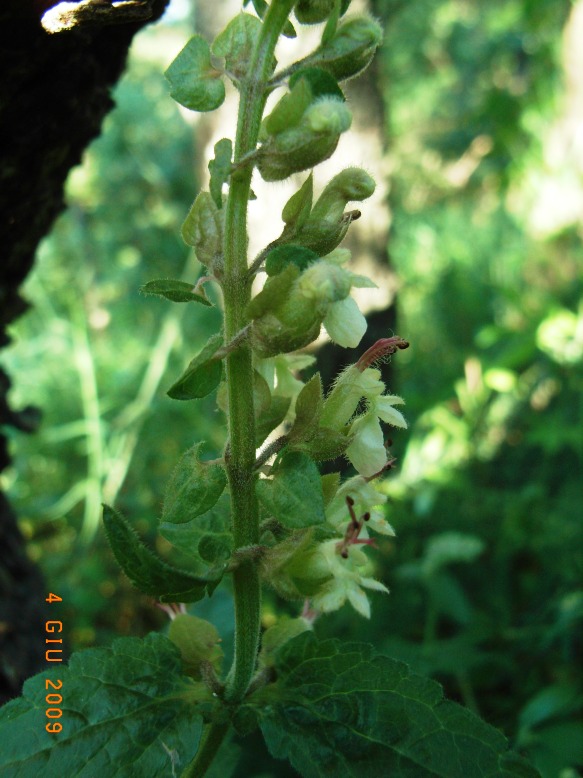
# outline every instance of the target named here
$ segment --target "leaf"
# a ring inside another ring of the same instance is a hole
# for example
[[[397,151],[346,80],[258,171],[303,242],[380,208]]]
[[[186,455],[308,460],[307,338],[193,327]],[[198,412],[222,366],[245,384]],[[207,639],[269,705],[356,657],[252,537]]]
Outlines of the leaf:
[[[211,196],[219,211],[222,207],[222,192],[223,184],[227,183],[231,173],[232,143],[230,139],[224,138],[216,143],[214,147],[215,157],[207,163],[210,174],[210,183],[209,187]]]
[[[135,531],[124,517],[109,506],[104,505],[103,518],[106,534],[117,562],[135,587],[141,591],[163,602],[191,602],[199,600],[205,596],[207,583],[220,577],[220,572],[210,578],[197,576],[189,572],[175,568],[162,560],[143,544]]]
[[[223,657],[223,652],[219,645],[220,639],[219,633],[214,625],[205,620],[189,614],[178,614],[171,621],[167,637],[179,648],[183,664],[183,672],[199,681],[201,677],[200,667],[202,662],[209,662],[218,673]]]
[[[198,443],[186,452],[181,458],[173,473],[167,486],[161,521],[173,524],[183,524],[206,512],[215,505],[223,492],[227,482],[227,478],[224,468],[218,464],[208,464],[199,460],[199,454],[202,444]]]
[[[252,299],[247,308],[247,313],[249,318],[258,319],[270,310],[273,310],[284,303],[288,297],[292,286],[294,282],[299,276],[299,269],[293,264],[287,266],[281,273],[268,279],[265,284],[262,290]]]
[[[223,254],[223,226],[221,214],[209,192],[200,192],[190,209],[181,229],[181,234],[185,243],[195,249],[197,259],[216,273],[222,268]]]
[[[286,244],[273,248],[267,256],[265,262],[265,267],[266,273],[270,276],[276,275],[285,269],[288,265],[293,264],[302,271],[315,261],[319,260],[319,256],[311,250],[301,246],[290,244]]]
[[[302,78],[308,82],[314,99],[315,98],[326,96],[334,96],[345,102],[346,99],[343,92],[335,78],[328,71],[315,67],[301,68],[289,78],[289,84],[290,89]]]
[[[228,507],[228,499],[225,495],[212,509],[188,522],[179,524],[163,522],[159,525],[160,534],[177,548],[190,556],[198,557],[202,564],[215,566],[206,574],[210,577],[220,577],[221,565],[230,557],[234,544],[230,525]]]
[[[225,87],[219,72],[212,67],[210,59],[210,49],[206,40],[201,35],[194,35],[187,43],[167,69],[165,75],[170,83],[171,89],[170,94],[178,103],[191,110],[202,112],[214,110],[223,103],[225,96]]]
[[[288,436],[292,442],[303,440],[309,440],[315,433],[318,429],[320,415],[322,410],[323,402],[323,391],[320,373],[316,373],[304,386],[297,397],[295,409],[296,417],[292,428]]]
[[[273,430],[282,423],[287,413],[291,403],[291,398],[287,397],[273,396],[269,407],[256,421],[255,435],[256,447],[259,447]]]
[[[146,638],[119,638],[110,647],[87,649],[73,654],[68,665],[59,666],[58,677],[63,683],[60,689],[62,717],[54,719],[63,725],[62,732],[51,734],[46,731],[47,680],[55,681],[55,668],[39,674],[25,682],[22,696],[4,705],[0,711],[0,774],[12,778],[30,778],[38,775],[47,778],[114,776],[139,776],[143,778],[154,778],[173,775],[175,764],[184,767],[195,756],[202,729],[201,712],[210,705],[212,699],[207,688],[184,676],[178,650],[165,636],[150,633]]]
[[[268,384],[264,377],[255,369],[253,372],[253,402],[256,421],[262,417],[268,410],[271,404],[272,398],[270,389]]]
[[[319,427],[309,441],[294,444],[294,449],[305,452],[316,461],[324,461],[336,458],[344,454],[352,439],[352,437],[332,429],[324,427]]]
[[[139,288],[143,294],[159,296],[171,301],[180,303],[189,302],[197,302],[209,306],[213,304],[205,297],[194,292],[194,285],[178,280],[168,279],[152,280]]]
[[[265,0],[252,0],[252,3],[259,17],[260,17],[262,20],[268,8],[268,6]],[[298,37],[293,26],[289,20],[287,20],[283,28],[282,33],[285,37],[292,38]]]
[[[298,635],[308,630],[312,629],[310,622],[301,617],[294,618],[284,615],[279,618],[277,622],[266,630],[263,634],[261,640],[261,650],[258,658],[259,666],[263,667],[275,665],[275,656],[277,652],[284,644]]]
[[[202,350],[189,364],[182,376],[172,386],[167,393],[171,398],[178,400],[187,400],[204,397],[216,388],[221,380],[222,370],[222,364],[220,360],[212,360],[214,353],[222,346],[223,340],[219,333],[210,338]]]
[[[313,201],[313,174],[311,173],[297,192],[291,196],[285,205],[282,211],[282,218],[286,226],[284,232],[294,233],[300,230],[309,217]]]
[[[322,485],[322,489],[324,497],[324,501],[326,506],[329,504],[336,494],[340,486],[340,472],[332,472],[321,476]]]
[[[274,516],[283,525],[290,528],[304,528],[325,522],[324,503],[319,471],[310,457],[303,453],[294,451],[284,453],[279,462],[273,479],[272,496]]]
[[[250,14],[240,13],[230,21],[226,28],[216,37],[211,47],[212,53],[216,56],[225,58],[225,67],[228,72],[233,74],[238,79],[244,77],[247,73],[255,43],[261,32],[262,24],[258,18]],[[276,61],[274,57],[272,61],[271,72],[276,68]]]
[[[321,42],[322,46],[330,42],[333,38],[335,34],[341,13],[341,5],[340,0],[336,0],[333,10],[327,21],[322,35]]]
[[[365,644],[326,640],[320,644],[310,631],[284,644],[276,656],[277,683],[270,692],[267,705],[260,709],[260,725],[269,750],[274,757],[289,760],[304,778],[360,778],[365,775],[399,778],[535,778],[539,774],[519,757],[508,750],[508,743],[501,733],[464,708],[443,698],[441,687],[433,681],[413,674],[405,664],[376,654],[373,647]]]
[[[264,122],[265,129],[269,135],[276,135],[286,131],[298,124],[307,109],[313,101],[313,97],[308,80],[300,80],[291,91],[283,96],[276,105],[270,114],[266,118]]]

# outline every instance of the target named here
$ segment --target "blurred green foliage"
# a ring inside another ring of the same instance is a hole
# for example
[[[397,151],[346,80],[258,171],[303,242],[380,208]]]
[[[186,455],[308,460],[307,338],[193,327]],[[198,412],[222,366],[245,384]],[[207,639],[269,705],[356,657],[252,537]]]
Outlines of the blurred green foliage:
[[[540,218],[545,192],[560,191],[566,168],[547,152],[569,102],[560,58],[567,56],[565,31],[577,6],[563,0],[499,0],[486,4],[449,0],[386,1],[375,8],[387,27],[382,64],[388,152],[392,170],[390,256],[399,278],[399,333],[413,343],[395,362],[399,385],[391,388],[406,397],[410,429],[394,442],[400,468],[385,481],[396,541],[380,540],[375,574],[391,587],[391,597],[375,599],[370,623],[344,610],[317,623],[320,634],[368,641],[444,684],[447,692],[505,731],[548,778],[575,778],[583,767],[582,681],[580,669],[583,618],[582,521],[583,258],[581,217],[565,218],[569,204],[556,197]],[[163,393],[219,323],[216,310],[173,305],[137,295],[138,286],[158,276],[195,280],[200,269],[179,238],[179,226],[196,191],[192,134],[169,98],[158,65],[136,57],[117,91],[118,107],[69,183],[69,209],[40,249],[37,270],[25,288],[35,307],[14,328],[15,345],[2,356],[15,382],[14,405],[36,403],[44,414],[39,435],[15,437],[10,490],[33,554],[68,607],[69,638],[75,647],[105,642],[114,634],[139,634],[162,625],[165,619],[118,574],[98,524],[100,499],[119,504],[143,533],[152,532],[166,478],[182,452],[197,440],[207,440],[207,456],[219,456],[226,434],[209,401],[174,403]],[[227,592],[194,609],[199,615],[228,624],[231,604]],[[288,774],[257,755],[243,774]],[[267,598],[265,624],[288,607]]]

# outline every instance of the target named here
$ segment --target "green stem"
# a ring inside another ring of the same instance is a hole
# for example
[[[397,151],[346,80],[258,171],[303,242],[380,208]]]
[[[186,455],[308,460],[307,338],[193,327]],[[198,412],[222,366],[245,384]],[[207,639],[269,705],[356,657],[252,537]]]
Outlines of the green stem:
[[[198,751],[195,758],[184,770],[181,775],[181,778],[202,778],[212,763],[222,743],[230,728],[230,723],[221,723],[223,724],[211,723],[205,728]]]
[[[243,158],[256,149],[261,121],[269,89],[268,84],[275,45],[296,0],[272,0],[248,66],[248,74],[240,83],[240,98],[234,156],[234,166],[226,206],[224,240],[224,274],[222,283],[224,299],[224,341],[229,344],[249,323],[246,312],[251,295],[252,278],[248,272],[247,247],[247,212],[252,172],[252,165],[237,165]],[[259,517],[255,489],[255,425],[253,399],[253,369],[251,344],[244,340],[237,349],[227,354],[225,358],[229,408],[228,412],[229,444],[224,456],[230,488],[232,521],[235,549],[257,545],[259,537]],[[224,698],[227,702],[236,703],[242,700],[254,675],[259,644],[261,589],[256,561],[251,558],[233,570],[235,613],[235,648],[233,664],[227,679]],[[206,730],[198,753],[182,774],[182,778],[203,778],[231,725],[222,723],[211,723]]]
[[[252,166],[237,167],[237,163],[256,148],[267,94],[274,50],[281,31],[294,4],[294,0],[273,0],[265,17],[248,69],[248,75],[242,80],[234,158],[234,166],[226,208],[224,251],[225,264],[223,286],[225,315],[224,336],[227,344],[248,324],[246,310],[251,294],[251,284],[247,264],[247,211],[252,171]],[[229,404],[229,451],[226,462],[231,494],[231,505],[235,548],[257,544],[259,537],[258,507],[255,495],[255,427],[253,401],[253,373],[251,345],[244,342],[237,350],[226,356],[226,368]],[[261,590],[256,562],[250,561],[234,570],[235,630],[235,652],[233,665],[228,677],[225,696],[228,701],[237,702],[243,698],[255,670],[259,639]]]

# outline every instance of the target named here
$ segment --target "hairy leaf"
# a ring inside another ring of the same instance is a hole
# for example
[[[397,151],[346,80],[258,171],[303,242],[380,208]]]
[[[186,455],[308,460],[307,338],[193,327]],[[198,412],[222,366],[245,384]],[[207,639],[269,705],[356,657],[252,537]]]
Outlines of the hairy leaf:
[[[324,505],[320,475],[316,466],[310,457],[303,453],[297,452],[285,452],[281,458],[274,475],[272,490],[272,502],[275,518],[286,527],[298,529],[311,526],[325,522]]]
[[[182,456],[171,477],[167,487],[161,521],[175,524],[183,524],[204,513],[214,506],[223,492],[227,482],[227,478],[224,468],[218,464],[208,464],[199,460],[199,454],[202,444],[198,443],[190,449]]]
[[[309,249],[300,246],[291,244],[286,244],[273,248],[267,256],[265,262],[265,267],[266,273],[270,276],[276,275],[286,268],[290,264],[297,266],[300,270],[304,270],[312,263],[319,260],[319,255]]]
[[[140,291],[145,294],[159,296],[171,301],[180,303],[189,302],[197,302],[208,306],[212,305],[210,301],[202,295],[194,292],[194,286],[190,283],[172,279],[160,279],[151,281],[140,287]]]
[[[283,645],[276,655],[277,684],[270,695],[271,702],[261,710],[260,725],[272,756],[288,759],[304,778],[360,778],[364,775],[402,778],[535,778],[538,773],[516,755],[508,751],[508,743],[501,733],[464,708],[443,698],[441,687],[433,681],[413,674],[405,664],[377,654],[370,645],[329,640],[319,643],[312,633],[304,633]]]
[[[201,680],[201,663],[206,662],[211,664],[218,673],[223,657],[223,652],[220,646],[220,636],[215,626],[209,622],[190,614],[180,613],[172,619],[167,636],[179,649],[182,657],[184,673],[198,680]]]
[[[231,139],[223,138],[215,144],[214,149],[215,157],[207,163],[210,174],[210,182],[209,187],[211,196],[219,211],[222,207],[222,192],[223,184],[227,183],[231,172],[232,144]]]
[[[242,12],[229,22],[227,26],[215,39],[211,47],[213,55],[225,58],[225,69],[237,79],[244,77],[247,73],[255,43],[261,32],[262,24],[257,17]],[[271,68],[271,73],[275,69],[277,61],[273,58]]]
[[[212,509],[185,523],[177,523],[162,522],[159,527],[160,534],[167,540],[183,552],[191,556],[198,557],[198,561],[206,566],[210,564],[215,566],[208,571],[208,576],[213,577],[219,574],[219,567],[230,557],[233,547],[233,539],[229,520],[228,501],[226,494]]]
[[[139,590],[163,602],[192,602],[202,599],[205,595],[208,578],[196,576],[189,572],[175,568],[162,560],[143,544],[135,531],[123,516],[108,506],[104,506],[103,520],[107,536],[116,560],[130,580]]]
[[[170,83],[172,97],[183,106],[194,111],[204,112],[216,109],[223,103],[225,96],[225,87],[219,72],[212,67],[210,59],[210,49],[206,40],[201,35],[195,35],[190,39],[165,72],[166,77]]]
[[[331,95],[345,101],[345,96],[335,78],[327,71],[320,68],[311,67],[301,69],[292,75],[289,80],[290,90],[296,84],[298,80],[304,78],[309,83],[313,97],[315,98],[327,95]]]
[[[214,354],[222,345],[222,338],[220,334],[216,334],[209,339],[201,351],[189,364],[182,376],[172,386],[167,393],[171,398],[178,400],[187,400],[204,397],[216,388],[220,382],[222,373],[222,361],[213,359]]]
[[[207,688],[184,676],[179,651],[167,638],[158,634],[152,634],[143,639],[127,638],[116,639],[109,648],[88,649],[73,654],[68,665],[46,671],[26,681],[22,696],[6,704],[0,711],[0,773],[7,778],[30,778],[37,775],[46,778],[95,778],[100,775],[115,778],[172,776],[174,765],[178,771],[192,759],[197,748],[202,728],[202,705],[208,705],[212,699]],[[60,694],[63,701],[54,707],[62,710],[62,717],[51,719],[46,718],[46,695],[51,692]],[[62,732],[51,734],[44,728],[48,721],[62,723]],[[63,682],[57,693],[51,686],[57,678]]]
[[[294,441],[301,440],[308,440],[314,435],[318,428],[320,416],[323,404],[323,391],[320,373],[316,373],[303,388],[297,397],[295,409],[296,415],[295,421],[290,432],[290,440]]]
[[[283,422],[291,403],[291,398],[287,397],[273,396],[269,407],[261,416],[256,419],[256,427],[255,431],[256,447],[259,447],[273,430]]]

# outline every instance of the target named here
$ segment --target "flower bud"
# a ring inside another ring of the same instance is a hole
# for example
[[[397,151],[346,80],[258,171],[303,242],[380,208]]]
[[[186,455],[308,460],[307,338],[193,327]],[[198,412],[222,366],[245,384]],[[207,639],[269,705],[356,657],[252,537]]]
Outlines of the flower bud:
[[[297,172],[308,169],[330,157],[336,148],[341,133],[349,129],[351,122],[351,114],[345,103],[336,98],[324,97],[310,105],[304,112],[298,124],[268,136],[262,146],[258,164],[259,171],[265,181],[275,181],[282,180]]]
[[[295,16],[300,23],[307,25],[320,23],[326,20],[334,8],[335,0],[299,0],[294,10]]]
[[[382,40],[382,28],[374,19],[364,16],[357,16],[349,19],[340,24],[333,38],[318,49],[310,59],[310,65],[318,67],[328,71],[339,81],[348,79],[353,77],[362,71],[370,64],[375,52]]]
[[[380,371],[370,367],[361,373],[355,365],[351,365],[340,374],[332,390],[325,401],[321,416],[320,425],[335,429],[339,429],[345,426],[355,413],[362,397],[369,397],[381,394],[384,390],[384,385],[380,379]]]
[[[371,176],[360,168],[348,168],[332,178],[323,191],[313,208],[308,219],[293,237],[293,241],[323,256],[334,250],[344,238],[352,221],[361,214],[357,211],[345,213],[345,209],[349,201],[362,201],[371,196],[375,189],[375,183]]]
[[[320,261],[312,264],[303,272],[298,282],[298,287],[304,297],[319,302],[330,303],[345,299],[349,295],[351,286],[351,273],[338,266],[330,264],[324,261]]]

